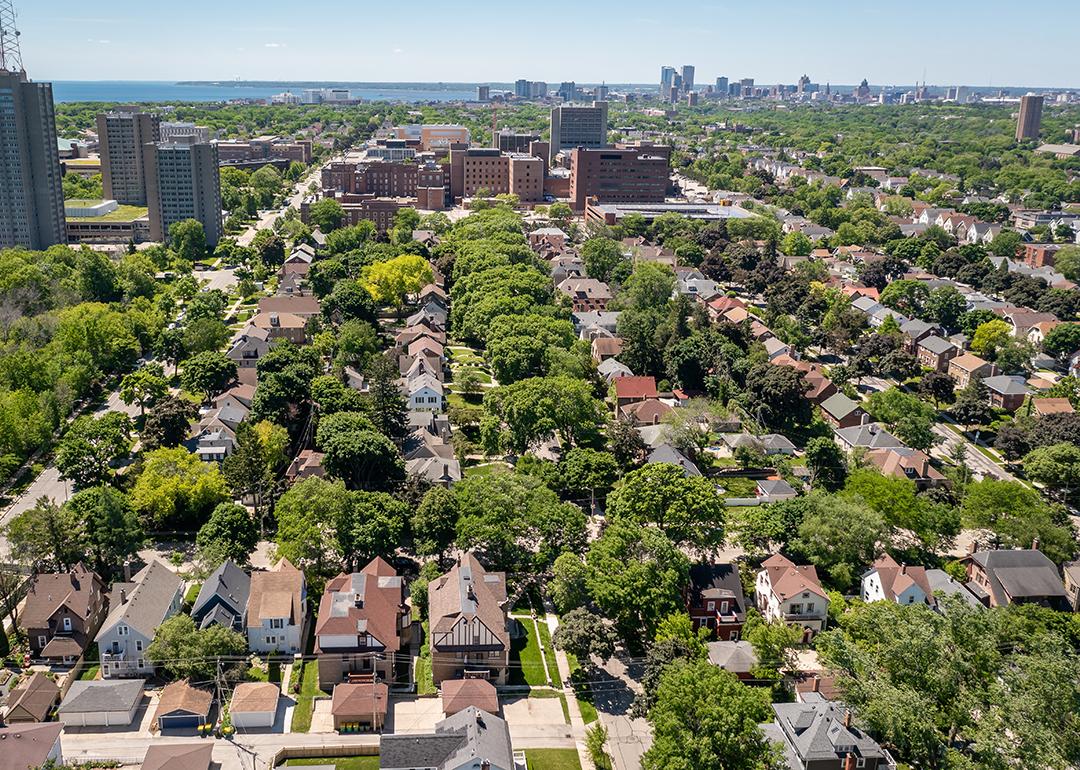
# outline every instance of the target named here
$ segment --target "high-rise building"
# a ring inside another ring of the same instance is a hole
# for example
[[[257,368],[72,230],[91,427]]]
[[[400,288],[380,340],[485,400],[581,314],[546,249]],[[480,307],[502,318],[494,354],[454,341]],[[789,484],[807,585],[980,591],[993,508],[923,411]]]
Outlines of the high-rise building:
[[[695,72],[695,67],[692,65],[683,65],[681,70],[682,87],[685,93],[694,90]]]
[[[648,147],[595,149],[577,148],[570,152],[571,168],[570,191],[571,204],[575,211],[584,211],[587,200],[594,197],[601,202],[624,203],[663,203],[670,179],[669,161],[664,153]]]
[[[716,77],[715,91],[722,97],[728,95],[729,89],[729,79],[726,77]]]
[[[754,95],[754,78],[743,78],[740,82],[740,95],[744,98],[752,98]]]
[[[660,92],[663,98],[667,98],[673,85],[675,84],[676,72],[675,67],[665,66],[661,68],[660,87]]]
[[[798,82],[797,89],[797,93],[802,94],[808,91],[808,86],[810,85],[810,81],[809,77],[804,73],[800,78]]]
[[[160,122],[160,141],[167,142],[182,136],[194,136],[198,142],[210,142],[210,132],[208,127],[204,126],[198,126],[190,122]]]
[[[97,121],[104,197],[128,205],[147,206],[146,181],[143,174],[147,165],[145,156],[155,144],[161,141],[161,122],[159,116],[139,111],[134,108],[122,108],[112,112],[98,114]]]
[[[575,82],[571,81],[565,81],[561,83],[557,93],[562,98],[566,101],[575,101],[578,97],[578,90]]]
[[[1022,96],[1015,137],[1018,142],[1027,139],[1038,139],[1041,127],[1041,121],[1044,99],[1042,95],[1029,95]]]
[[[166,242],[171,225],[187,219],[195,219],[203,224],[208,246],[215,247],[222,236],[222,209],[218,152],[215,144],[198,141],[197,137],[188,135],[152,145],[145,154],[147,165],[144,174],[146,180],[151,239]]]
[[[699,105],[699,101],[700,99],[698,91],[691,91],[687,93],[687,106],[693,107]]]
[[[6,55],[0,65],[17,67],[13,69],[0,68],[0,151],[4,155],[0,167],[0,248],[19,246],[32,249],[41,249],[67,242],[65,225],[63,192],[51,84],[30,82],[19,61],[7,62]]]
[[[550,144],[551,161],[562,150],[576,147],[599,148],[607,145],[607,128],[608,106],[607,102],[595,102],[590,106],[559,106],[551,109]]]
[[[523,79],[518,79],[515,83],[515,96],[519,98],[529,98],[529,91],[530,81]]]
[[[477,101],[482,102],[486,102],[490,100],[490,86],[484,85],[478,85],[477,88]]]

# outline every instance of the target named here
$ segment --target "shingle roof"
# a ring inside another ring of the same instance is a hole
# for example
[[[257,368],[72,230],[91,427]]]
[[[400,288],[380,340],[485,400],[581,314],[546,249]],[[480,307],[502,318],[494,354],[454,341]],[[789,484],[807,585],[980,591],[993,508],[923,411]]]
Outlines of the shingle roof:
[[[766,559],[762,564],[762,568],[767,571],[772,591],[776,596],[783,600],[807,591],[814,593],[822,597],[827,597],[821,586],[816,572],[816,568],[812,565],[797,565],[778,553]]]
[[[715,641],[707,644],[709,661],[722,669],[735,673],[748,673],[758,665],[758,658],[751,643],[744,641]]]
[[[271,618],[286,618],[290,624],[298,624],[305,614],[301,599],[304,583],[304,575],[286,559],[281,559],[272,571],[260,571],[252,574],[249,599],[247,624],[248,628],[258,628],[262,626],[263,620]]]
[[[936,355],[942,355],[956,347],[951,342],[937,335],[932,335],[925,338],[918,343],[918,346]]]
[[[206,770],[210,767],[214,747],[212,742],[208,743],[204,741],[197,743],[168,744],[152,743],[147,750],[140,770]]]
[[[351,716],[376,714],[386,716],[388,706],[388,686],[380,681],[375,683],[339,683],[334,686],[331,713],[336,716],[353,717]]]
[[[1066,594],[1063,583],[1053,562],[1038,549],[1000,549],[979,551],[967,557],[982,566],[990,579],[992,592],[998,605],[1017,599],[1064,598]]]
[[[444,680],[441,684],[443,711],[447,716],[455,714],[469,707],[474,707],[493,714],[498,712],[499,708],[498,694],[496,688],[487,679],[474,679]]]
[[[227,608],[230,614],[238,618],[242,616],[246,608],[250,591],[250,576],[229,559],[218,567],[203,583],[191,611],[193,617],[202,616],[200,625],[204,628],[211,624],[208,620],[221,616],[219,611],[204,614],[204,610],[215,597],[219,598],[222,605]],[[228,624],[232,623],[231,616]]]
[[[359,572],[350,574],[340,574],[328,582],[320,601],[319,616],[315,631],[316,637],[324,635],[357,637],[361,633],[367,633],[388,652],[396,652],[400,645],[398,629],[403,603],[403,580],[382,557],[376,557]]]
[[[474,707],[469,707],[437,723],[434,733],[417,735],[382,735],[380,742],[380,768],[411,768],[416,767],[435,768],[439,770],[474,766],[479,758],[487,759],[494,768],[514,768],[514,763],[509,729],[505,720]]]
[[[846,428],[835,429],[835,434],[852,447],[880,448],[901,447],[905,446],[902,442],[876,423],[867,423]]]
[[[73,615],[84,618],[88,617],[91,605],[91,597],[95,589],[101,590],[99,579],[94,572],[81,564],[77,564],[70,573],[48,574],[38,574],[34,576],[25,600],[25,604],[19,618],[21,628],[44,628],[59,608],[66,605]]]
[[[689,576],[688,603],[693,606],[702,606],[705,601],[727,599],[734,605],[730,610],[741,620],[745,619],[746,602],[737,565],[728,563],[718,564],[696,564],[691,566]]]
[[[1008,375],[998,375],[984,378],[982,382],[990,391],[1004,395],[1026,395],[1028,391],[1023,377],[1012,376]]]
[[[4,767],[14,770],[28,770],[45,764],[64,727],[59,721],[50,723],[18,725],[0,728],[0,743],[3,747]]]
[[[184,679],[166,685],[161,692],[155,715],[155,722],[159,721],[161,717],[171,715],[179,712],[188,715],[197,715],[205,717],[209,712],[213,697],[212,692],[191,686],[188,680]]]
[[[932,589],[926,576],[926,569],[921,566],[898,564],[889,554],[884,554],[873,564],[871,569],[863,577],[876,572],[882,587],[883,592],[888,599],[893,600],[913,585],[918,586],[930,603],[933,603]]]
[[[817,703],[777,703],[772,706],[786,739],[803,762],[841,759],[846,755],[840,751],[849,747],[858,756],[869,758],[882,758],[884,754],[880,746],[857,727],[844,725],[846,708],[841,705],[828,701]]]
[[[60,692],[56,683],[40,671],[35,671],[30,677],[23,681],[9,693],[6,702],[8,715],[18,711],[24,712],[36,721],[44,721],[52,707],[60,697]]]
[[[467,553],[445,574],[432,581],[429,586],[429,614],[432,633],[449,631],[460,618],[478,618],[507,650],[510,646],[509,634],[506,627],[506,608],[507,594],[505,572],[487,572],[472,553]]]
[[[171,607],[174,599],[183,586],[183,580],[160,561],[154,559],[135,576],[129,591],[126,583],[123,587],[127,592],[126,601],[120,603],[116,584],[113,588],[113,594],[110,598],[110,613],[101,626],[103,633],[120,621],[137,630],[148,638],[153,638],[156,628],[163,622]]]
[[[232,713],[275,712],[281,692],[279,686],[270,682],[245,682],[237,685],[234,689],[229,708]]]
[[[658,395],[655,378],[651,376],[628,376],[619,378],[615,382],[616,395],[618,399],[637,399],[656,398]]]
[[[838,392],[823,401],[819,406],[826,412],[839,420],[853,413],[860,408],[859,404],[854,401],[843,393]]]
[[[85,713],[121,711],[129,711],[142,699],[145,683],[144,679],[120,679],[110,680],[74,681],[58,710],[59,716],[69,713]]]

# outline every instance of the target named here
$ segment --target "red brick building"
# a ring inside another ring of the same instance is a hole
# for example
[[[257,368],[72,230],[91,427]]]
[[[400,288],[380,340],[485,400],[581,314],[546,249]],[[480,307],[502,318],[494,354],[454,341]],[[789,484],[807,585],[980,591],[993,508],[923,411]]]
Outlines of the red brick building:
[[[631,149],[605,148],[591,149],[577,148],[570,151],[570,196],[572,208],[577,211],[584,211],[587,198],[597,198],[600,202],[627,203],[655,203],[664,201],[670,174],[668,161],[661,155],[655,154],[651,148],[635,148]]]

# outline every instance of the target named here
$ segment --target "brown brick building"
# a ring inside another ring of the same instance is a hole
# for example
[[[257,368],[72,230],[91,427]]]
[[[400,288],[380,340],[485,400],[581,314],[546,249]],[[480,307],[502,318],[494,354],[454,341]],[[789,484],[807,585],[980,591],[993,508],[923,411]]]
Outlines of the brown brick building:
[[[651,148],[613,148],[589,149],[580,147],[570,151],[571,172],[570,193],[571,205],[577,211],[584,211],[586,199],[596,197],[600,202],[645,203],[664,201],[670,175],[668,161],[662,156],[654,153]]]
[[[509,192],[518,196],[521,202],[538,202],[543,200],[544,190],[545,161],[540,158],[526,154],[516,153],[509,155]]]

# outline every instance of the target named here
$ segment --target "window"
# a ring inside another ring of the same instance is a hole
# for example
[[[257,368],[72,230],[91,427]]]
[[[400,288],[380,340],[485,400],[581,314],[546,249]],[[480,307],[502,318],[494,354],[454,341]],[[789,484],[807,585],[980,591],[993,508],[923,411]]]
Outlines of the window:
[[[802,614],[803,609],[803,605],[800,603],[793,603],[790,607],[789,612],[794,615],[798,615]]]
[[[861,768],[865,767],[866,761],[864,757],[858,757],[856,760],[856,767]]]
[[[711,601],[710,601],[708,602],[707,603],[707,611],[711,612],[715,610],[715,602]]]
[[[729,601],[726,600],[721,602],[720,611],[721,614],[729,614]]]
[[[280,618],[271,619],[270,627],[274,629],[282,629],[284,626],[284,620]]]
[[[63,627],[64,631],[69,632],[72,630],[72,625],[71,618],[65,616],[63,619]]]
[[[738,630],[734,630],[729,633],[729,641],[739,641],[740,632]]]
[[[118,636],[128,636],[129,628],[125,625],[120,625],[117,629]]]
[[[266,636],[265,638],[265,642],[267,645],[271,645],[275,644],[276,640],[276,637],[272,636]]]
[[[141,640],[136,640],[135,645],[136,651],[141,652],[143,649],[143,641]]]
[[[141,669],[145,668],[145,661],[143,658],[139,658],[137,664],[139,669]]]
[[[47,637],[44,635],[39,635],[38,640],[39,647],[44,648],[47,643]]]
[[[814,611],[814,604],[815,603],[811,602],[806,605],[806,613],[810,613]]]

